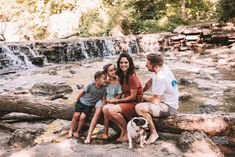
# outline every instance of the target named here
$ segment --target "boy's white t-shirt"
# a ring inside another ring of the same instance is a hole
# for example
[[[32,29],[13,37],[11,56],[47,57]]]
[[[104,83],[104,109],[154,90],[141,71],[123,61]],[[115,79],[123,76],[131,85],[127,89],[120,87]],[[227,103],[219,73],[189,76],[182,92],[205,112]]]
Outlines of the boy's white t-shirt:
[[[152,94],[155,95],[160,95],[161,97],[160,102],[162,102],[176,109],[178,109],[178,98],[179,94],[178,91],[178,87],[177,82],[173,74],[169,68],[165,65],[164,64],[161,68],[161,70],[156,74],[155,72],[152,76]]]

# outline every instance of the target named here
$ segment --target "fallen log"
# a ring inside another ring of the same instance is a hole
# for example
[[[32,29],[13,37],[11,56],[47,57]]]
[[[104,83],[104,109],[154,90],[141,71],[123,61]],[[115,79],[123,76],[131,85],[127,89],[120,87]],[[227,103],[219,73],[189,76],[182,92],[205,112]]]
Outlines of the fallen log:
[[[1,120],[6,123],[24,122],[26,121],[27,122],[32,122],[41,120],[45,120],[48,118],[43,118],[39,116],[33,115],[22,113],[9,113],[11,114],[7,114],[1,117],[0,116],[0,120]]]
[[[234,131],[235,117],[235,112],[230,114],[223,114],[219,115],[215,114],[214,115],[210,114],[180,114],[176,116],[173,116],[165,118],[154,118],[154,122],[156,127],[158,131],[165,132],[176,133],[180,133],[184,131],[202,131],[209,135],[225,135],[229,134],[233,136]],[[18,112],[32,114],[37,115],[43,118],[55,118],[62,119],[71,120],[73,115],[74,110],[74,106],[41,99],[39,98],[35,98],[32,96],[7,95],[6,95],[0,94],[0,112]]]
[[[176,116],[172,116],[165,118],[154,118],[153,120],[156,127],[158,131],[165,132],[176,133],[180,133],[184,131],[202,131],[206,133],[208,135],[213,135],[211,136],[218,135],[226,135],[230,134],[234,132],[235,118],[235,113],[231,113],[229,114],[219,114],[221,115],[215,114],[179,114]]]
[[[74,110],[74,106],[64,104],[42,99],[40,98],[36,98],[32,96],[6,95],[0,95],[0,112],[17,112],[30,114],[37,115],[43,118],[55,118],[62,119],[71,120]]]

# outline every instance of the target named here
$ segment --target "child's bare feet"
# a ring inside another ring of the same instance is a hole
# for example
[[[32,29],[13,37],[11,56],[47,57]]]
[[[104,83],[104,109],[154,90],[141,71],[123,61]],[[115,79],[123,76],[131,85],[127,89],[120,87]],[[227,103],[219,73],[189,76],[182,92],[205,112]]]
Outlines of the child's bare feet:
[[[67,136],[68,139],[72,137],[72,132],[69,132]]]
[[[99,137],[102,139],[108,139],[109,135],[105,133],[104,133]]]
[[[79,134],[76,132],[74,132],[73,135],[76,139],[77,138],[79,137]]]
[[[90,138],[86,138],[84,142],[86,144],[90,144]]]

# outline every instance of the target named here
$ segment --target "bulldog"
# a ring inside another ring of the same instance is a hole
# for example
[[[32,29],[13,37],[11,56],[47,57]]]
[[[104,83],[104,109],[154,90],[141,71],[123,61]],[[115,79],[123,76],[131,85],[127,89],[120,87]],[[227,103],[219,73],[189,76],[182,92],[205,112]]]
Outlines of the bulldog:
[[[129,149],[132,149],[133,147],[132,141],[137,142],[139,143],[141,148],[143,148],[143,145],[146,141],[147,134],[146,136],[146,130],[148,130],[148,123],[146,119],[142,117],[135,117],[129,121],[127,125],[127,133],[129,144]]]

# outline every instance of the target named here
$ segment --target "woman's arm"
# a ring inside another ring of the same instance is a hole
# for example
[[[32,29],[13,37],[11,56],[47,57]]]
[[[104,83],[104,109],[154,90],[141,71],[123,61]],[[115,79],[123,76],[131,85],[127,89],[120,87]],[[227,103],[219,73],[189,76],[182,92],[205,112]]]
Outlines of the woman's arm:
[[[122,94],[119,94],[114,98],[119,99],[122,97]]]
[[[111,99],[110,98],[109,103],[117,104],[118,103],[128,102],[136,100],[137,93],[137,89],[130,89],[130,95],[124,98],[120,99],[114,98],[115,99]]]

